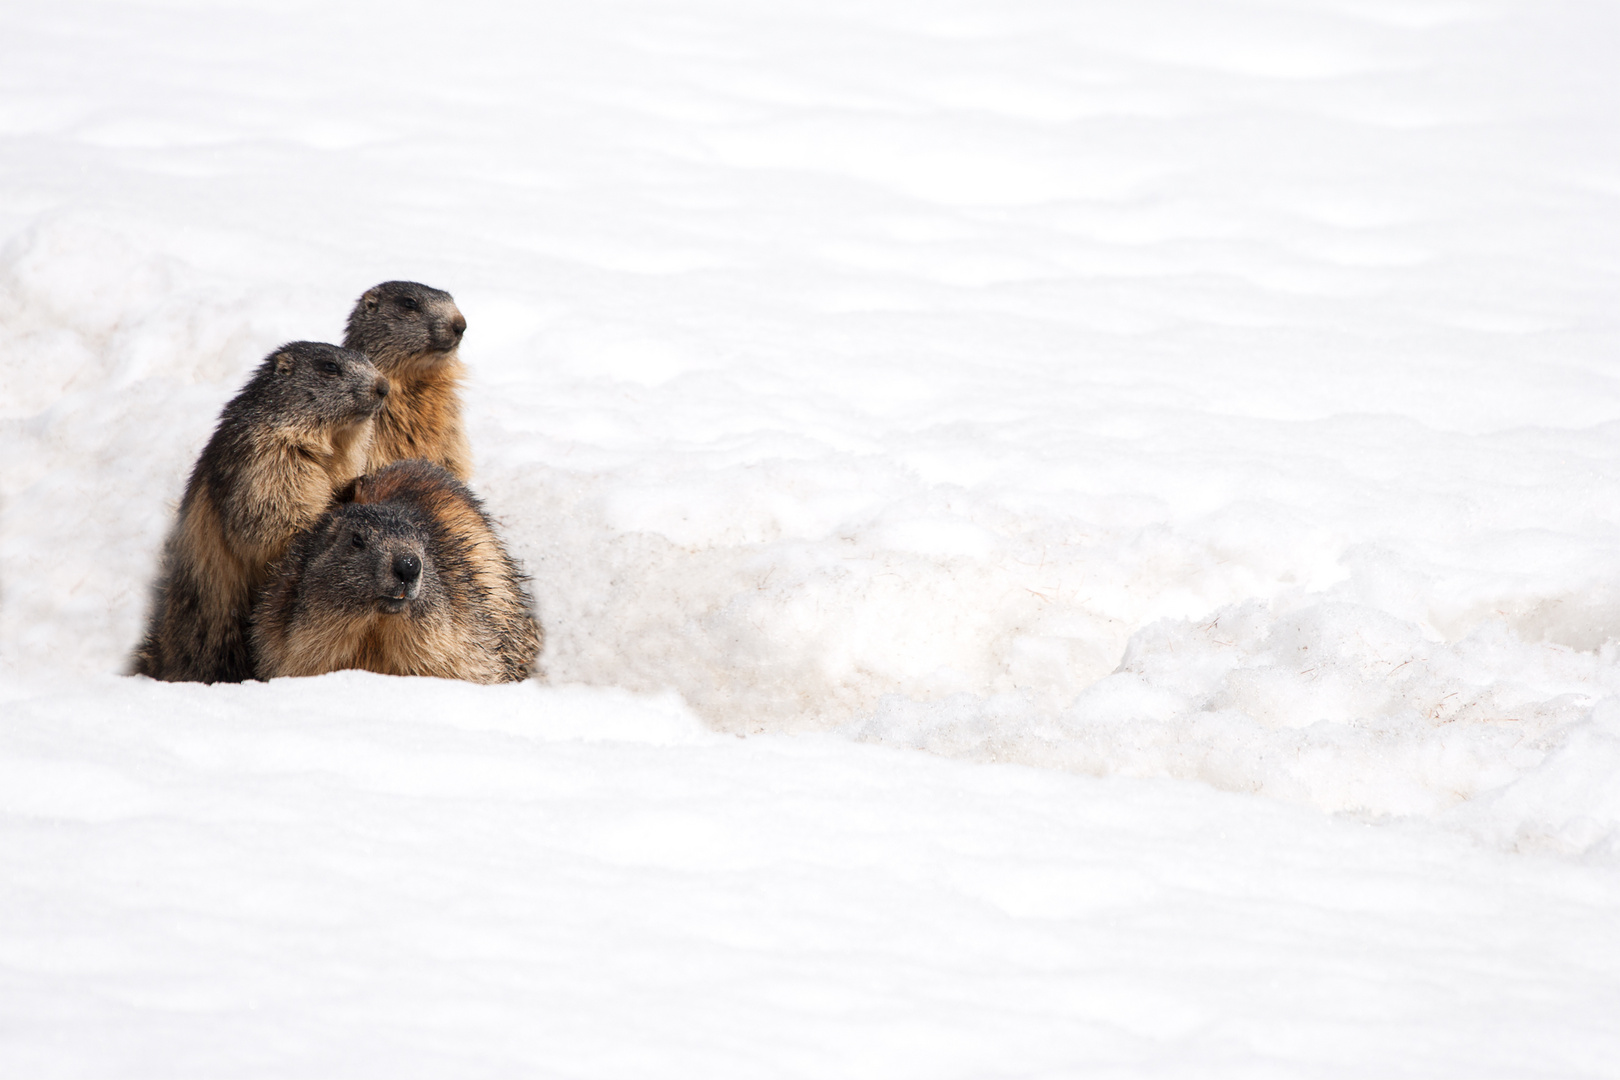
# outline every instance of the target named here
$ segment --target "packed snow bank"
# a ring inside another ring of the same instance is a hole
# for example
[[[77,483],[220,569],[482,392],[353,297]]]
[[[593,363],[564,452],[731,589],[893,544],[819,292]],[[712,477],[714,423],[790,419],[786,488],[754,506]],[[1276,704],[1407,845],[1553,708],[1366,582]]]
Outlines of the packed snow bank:
[[[1070,776],[1053,771],[957,762],[821,737],[737,739],[711,733],[678,701],[589,688],[477,687],[352,673],[212,688],[97,677],[8,705],[0,736],[0,806],[7,862],[0,897],[0,1071],[9,1076],[780,1076],[1599,1076],[1616,1061],[1620,882],[1569,863],[1491,853],[1461,839],[1375,827],[1193,786]]]
[[[1602,728],[1620,626],[1620,383],[1613,366],[1617,171],[1609,139],[1618,68],[1594,50],[1611,18],[1601,6],[1423,9],[1306,4],[1285,12],[1167,3],[1128,13],[1068,5],[952,6],[930,15],[826,4],[763,12],[719,3],[549,12],[466,7],[446,49],[439,14],[405,8],[384,26],[342,7],[268,12],[82,4],[15,19],[6,66],[0,306],[5,462],[0,663],[11,678],[73,680],[120,669],[139,630],[147,581],[185,471],[244,372],[281,339],[336,337],[353,296],[383,277],[418,277],[453,290],[469,318],[470,424],[483,491],[537,581],[550,681],[679,693],[715,729],[739,733],[841,730],[863,739],[1103,773],[1191,778],[1367,815],[1447,817],[1500,841],[1612,854],[1620,823],[1603,799],[1545,779]]]
[[[1255,601],[1222,609],[1195,626],[1178,620],[1155,623],[1132,637],[1118,670],[1088,687],[1062,712],[1045,715],[1024,694],[960,695],[929,705],[894,694],[850,730],[859,737],[983,759],[1061,765],[1078,771],[1143,776],[1171,775],[1372,816],[1411,815],[1449,820],[1484,830],[1506,845],[1620,856],[1620,820],[1613,793],[1620,763],[1612,748],[1611,713],[1620,700],[1605,696],[1594,717],[1593,695],[1614,694],[1613,652],[1583,653],[1552,644],[1529,646],[1496,623],[1453,643],[1426,639],[1415,627],[1374,609],[1346,604],[1269,605]],[[1488,792],[1487,806],[1458,811],[1459,805]]]

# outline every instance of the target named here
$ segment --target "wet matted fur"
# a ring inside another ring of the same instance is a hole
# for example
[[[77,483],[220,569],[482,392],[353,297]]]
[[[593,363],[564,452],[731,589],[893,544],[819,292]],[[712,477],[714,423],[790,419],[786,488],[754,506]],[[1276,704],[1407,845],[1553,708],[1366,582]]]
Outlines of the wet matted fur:
[[[397,675],[425,675],[487,683],[518,681],[532,674],[543,636],[521,571],[503,548],[477,498],[444,469],[427,461],[409,460],[357,479],[335,499],[332,509],[294,541],[256,606],[252,630],[259,677],[305,676],[352,668]]]

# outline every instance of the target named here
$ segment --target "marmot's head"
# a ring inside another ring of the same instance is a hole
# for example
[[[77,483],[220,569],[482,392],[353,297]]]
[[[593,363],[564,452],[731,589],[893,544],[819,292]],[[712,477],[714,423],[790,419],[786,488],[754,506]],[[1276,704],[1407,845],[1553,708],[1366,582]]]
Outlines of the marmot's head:
[[[466,321],[449,293],[414,282],[390,281],[375,286],[362,295],[349,316],[344,347],[365,351],[384,371],[392,372],[435,363],[457,350],[466,327]]]
[[[255,380],[263,389],[252,392],[253,407],[275,423],[285,423],[308,429],[323,430],[359,423],[376,415],[389,391],[389,382],[363,353],[323,343],[298,341],[281,346],[265,360]]]
[[[369,505],[352,503],[336,507],[317,524],[303,560],[301,590],[306,614],[316,618],[356,619],[378,614],[391,617],[420,618],[443,610],[444,588],[433,559],[428,530],[408,509],[388,504]]]

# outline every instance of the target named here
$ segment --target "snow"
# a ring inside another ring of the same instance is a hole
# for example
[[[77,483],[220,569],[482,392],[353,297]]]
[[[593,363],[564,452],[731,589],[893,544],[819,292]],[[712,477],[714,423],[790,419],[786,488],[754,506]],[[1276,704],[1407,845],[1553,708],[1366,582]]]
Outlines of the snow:
[[[707,732],[677,699],[578,687],[464,687],[342,673],[285,684],[205,688],[98,684],[12,705],[5,730],[7,1072],[18,1074],[289,1075],[1075,1075],[1603,1075],[1620,1051],[1613,972],[1615,881],[1570,864],[1488,852],[1464,841],[1308,814],[1283,804],[1182,785],[963,763],[818,736],[736,738]]]
[[[1620,1051],[1620,371],[1617,15],[1605,3],[1431,2],[695,2],[520,5],[66,3],[8,12],[0,65],[0,1072],[9,1075],[1603,1076]],[[548,634],[544,681],[492,688],[347,674],[239,686],[168,686],[122,677],[162,538],[192,460],[249,369],[282,340],[333,339],[361,289],[400,276],[450,289],[466,314],[475,481],[534,580]]]

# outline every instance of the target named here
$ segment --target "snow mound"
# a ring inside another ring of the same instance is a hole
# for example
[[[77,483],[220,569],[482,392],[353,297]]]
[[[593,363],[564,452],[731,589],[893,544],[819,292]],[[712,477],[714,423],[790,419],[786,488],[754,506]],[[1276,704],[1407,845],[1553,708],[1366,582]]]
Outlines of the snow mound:
[[[1156,622],[1131,637],[1118,670],[1088,687],[1063,711],[1042,711],[1025,694],[955,695],[931,704],[892,695],[870,717],[849,727],[854,737],[980,759],[1054,765],[1089,773],[1198,779],[1227,790],[1259,793],[1374,818],[1410,816],[1456,821],[1509,847],[1537,847],[1543,831],[1563,853],[1611,854],[1620,840],[1620,818],[1609,796],[1615,762],[1606,742],[1616,678],[1613,650],[1586,654],[1555,643],[1526,644],[1500,623],[1487,625],[1454,644],[1425,635],[1419,627],[1362,605],[1297,601],[1290,603],[1247,602],[1222,608],[1206,620]],[[1490,812],[1457,809],[1480,795]]]

